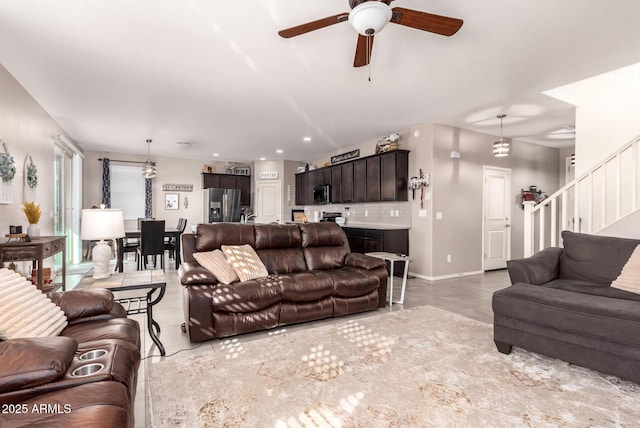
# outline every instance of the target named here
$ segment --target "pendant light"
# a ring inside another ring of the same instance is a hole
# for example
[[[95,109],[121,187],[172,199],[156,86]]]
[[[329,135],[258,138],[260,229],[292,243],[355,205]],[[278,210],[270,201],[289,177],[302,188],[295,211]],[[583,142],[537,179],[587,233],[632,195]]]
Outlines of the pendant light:
[[[150,156],[150,145],[152,141],[151,139],[147,139],[146,141],[148,145],[148,152],[147,156],[148,158],[144,165],[142,169],[142,177],[146,179],[151,179],[156,177],[156,168],[155,163],[151,161]]]
[[[503,135],[503,119],[508,115],[504,114],[496,115],[500,120],[500,140],[493,142],[493,153],[494,157],[505,157],[509,155],[510,146],[509,142],[504,140]]]

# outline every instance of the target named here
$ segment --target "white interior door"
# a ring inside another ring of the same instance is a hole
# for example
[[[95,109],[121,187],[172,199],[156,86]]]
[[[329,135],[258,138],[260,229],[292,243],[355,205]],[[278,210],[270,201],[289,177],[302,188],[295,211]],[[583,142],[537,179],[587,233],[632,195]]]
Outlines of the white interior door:
[[[282,218],[282,190],[280,181],[261,181],[263,182],[258,182],[256,187],[257,193],[256,222],[261,223],[270,223],[275,222],[280,223]]]
[[[488,167],[484,166],[484,214],[483,229],[484,261],[483,266],[484,270],[490,270],[506,268],[506,263],[511,253],[511,206],[510,202],[511,192],[511,169]]]

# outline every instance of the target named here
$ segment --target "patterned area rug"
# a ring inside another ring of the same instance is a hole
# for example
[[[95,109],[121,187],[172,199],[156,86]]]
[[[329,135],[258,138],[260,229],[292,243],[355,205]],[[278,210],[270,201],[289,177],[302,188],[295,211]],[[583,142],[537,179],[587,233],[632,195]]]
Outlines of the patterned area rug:
[[[264,333],[262,338],[236,337],[213,342],[215,348],[194,356],[169,358],[149,365],[146,384],[152,422],[155,427],[412,427],[469,426],[512,427],[637,426],[640,416],[640,386],[559,361],[516,349],[509,355],[499,354],[492,342],[492,326],[432,307],[424,306],[410,310],[352,318],[292,332],[285,328]]]

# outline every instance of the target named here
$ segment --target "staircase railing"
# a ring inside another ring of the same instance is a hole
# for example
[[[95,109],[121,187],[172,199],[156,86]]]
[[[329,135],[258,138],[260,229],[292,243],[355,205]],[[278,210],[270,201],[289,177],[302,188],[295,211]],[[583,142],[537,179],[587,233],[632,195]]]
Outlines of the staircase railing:
[[[561,246],[561,231],[566,230],[587,233],[596,233],[638,210],[640,206],[638,187],[640,187],[639,163],[640,151],[640,136],[626,145],[584,174],[566,185],[540,203],[524,201],[524,256],[528,257],[538,251],[550,246]]]

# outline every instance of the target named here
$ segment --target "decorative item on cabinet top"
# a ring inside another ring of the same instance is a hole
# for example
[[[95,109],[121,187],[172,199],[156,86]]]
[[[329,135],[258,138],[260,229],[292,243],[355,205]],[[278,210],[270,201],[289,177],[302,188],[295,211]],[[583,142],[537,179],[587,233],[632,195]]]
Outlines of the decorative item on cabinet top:
[[[233,174],[236,175],[250,176],[251,174],[251,168],[249,167],[234,167]]]
[[[398,142],[400,138],[399,133],[396,132],[385,137],[380,140],[376,143],[376,147],[375,152],[377,154],[383,153],[394,150],[398,149]]]
[[[163,184],[163,191],[182,192],[192,192],[193,190],[193,185],[191,184]]]

